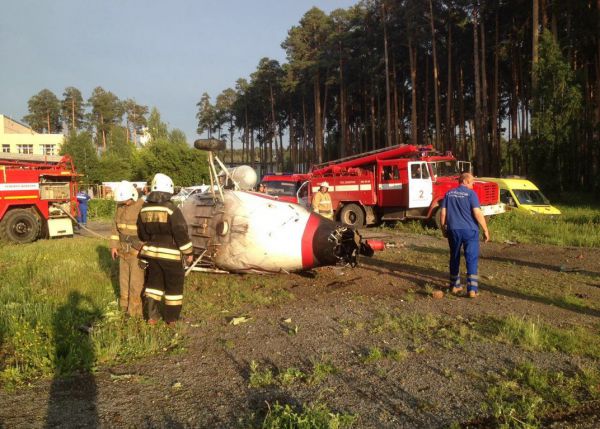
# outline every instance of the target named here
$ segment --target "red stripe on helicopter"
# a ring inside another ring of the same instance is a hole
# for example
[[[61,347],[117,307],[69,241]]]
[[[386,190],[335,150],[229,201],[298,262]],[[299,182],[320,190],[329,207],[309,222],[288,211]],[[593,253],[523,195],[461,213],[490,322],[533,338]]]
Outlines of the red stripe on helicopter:
[[[307,222],[302,238],[301,245],[302,261],[302,265],[304,269],[309,269],[313,267],[315,262],[313,252],[313,241],[314,235],[318,227],[320,222],[320,217],[312,213],[311,213]]]

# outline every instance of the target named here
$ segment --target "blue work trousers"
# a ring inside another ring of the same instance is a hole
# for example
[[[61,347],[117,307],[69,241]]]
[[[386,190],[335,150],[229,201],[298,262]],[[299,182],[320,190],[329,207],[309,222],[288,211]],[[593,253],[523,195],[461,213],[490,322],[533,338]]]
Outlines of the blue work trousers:
[[[448,230],[447,233],[450,250],[450,260],[449,264],[450,276],[450,287],[460,287],[460,261],[461,249],[463,247],[467,270],[467,291],[478,291],[478,267],[479,245],[479,230],[463,230]]]
[[[83,224],[87,224],[87,218],[88,208],[87,204],[80,204],[77,219],[79,223]]]

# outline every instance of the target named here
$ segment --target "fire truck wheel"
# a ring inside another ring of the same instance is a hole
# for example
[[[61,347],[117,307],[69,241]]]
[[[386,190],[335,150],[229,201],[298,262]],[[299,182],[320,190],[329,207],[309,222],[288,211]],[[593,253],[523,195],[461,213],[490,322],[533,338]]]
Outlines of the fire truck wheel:
[[[437,208],[439,209],[436,209],[433,215],[434,224],[437,229],[441,230],[441,208]]]
[[[363,209],[359,205],[355,204],[348,204],[343,207],[340,214],[340,221],[345,224],[354,227],[360,227],[364,226],[365,216]]]
[[[17,243],[27,243],[35,241],[38,237],[40,232],[40,220],[38,215],[33,211],[25,209],[14,209],[7,213],[0,224],[0,235],[3,239]]]

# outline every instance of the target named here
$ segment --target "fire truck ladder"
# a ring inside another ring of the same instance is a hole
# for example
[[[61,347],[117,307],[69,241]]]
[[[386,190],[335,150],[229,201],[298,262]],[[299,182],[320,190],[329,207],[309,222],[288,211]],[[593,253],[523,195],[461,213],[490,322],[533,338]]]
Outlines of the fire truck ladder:
[[[387,155],[379,158],[382,159],[396,157],[400,154],[414,152],[431,151],[433,146],[417,146],[406,144],[399,144],[392,146],[378,149],[334,160],[319,164],[314,165],[312,169],[313,171],[324,168],[350,162],[354,160],[358,160],[380,154],[384,154]]]

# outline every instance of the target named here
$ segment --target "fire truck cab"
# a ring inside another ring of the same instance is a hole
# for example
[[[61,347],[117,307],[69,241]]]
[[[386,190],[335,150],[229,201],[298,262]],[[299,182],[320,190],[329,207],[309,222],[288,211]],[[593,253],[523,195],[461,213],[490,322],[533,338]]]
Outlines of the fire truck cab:
[[[17,243],[29,243],[41,237],[73,236],[73,225],[70,217],[76,214],[77,175],[71,159],[67,156],[42,156],[2,153],[0,157],[0,239]]]
[[[307,174],[298,173],[294,174],[278,173],[273,174],[267,174],[262,178],[261,183],[265,185],[267,190],[266,194],[276,197],[281,201],[296,203],[298,203],[297,194],[301,186],[311,177]]]
[[[314,193],[318,191],[321,182],[327,181],[335,213],[336,219],[351,226],[358,226],[376,224],[382,221],[391,221],[413,219],[433,220],[439,225],[439,203],[447,191],[458,186],[458,176],[463,171],[471,171],[471,166],[469,162],[458,161],[451,153],[441,154],[435,152],[431,146],[420,147],[409,145],[398,145],[322,164],[314,167],[305,186],[299,190],[298,199],[311,200]],[[474,190],[478,195],[484,215],[491,215],[505,212],[504,205],[499,202],[499,190],[497,184],[477,180],[474,185]]]

